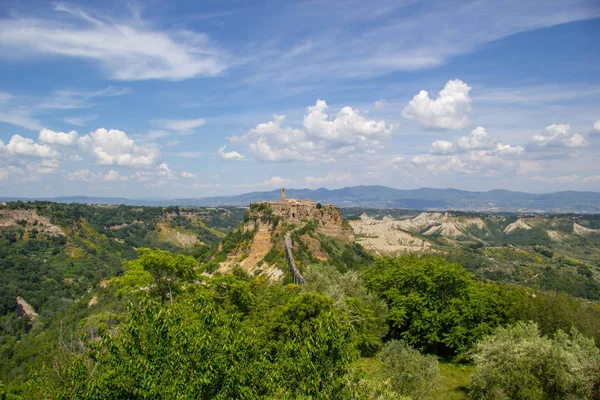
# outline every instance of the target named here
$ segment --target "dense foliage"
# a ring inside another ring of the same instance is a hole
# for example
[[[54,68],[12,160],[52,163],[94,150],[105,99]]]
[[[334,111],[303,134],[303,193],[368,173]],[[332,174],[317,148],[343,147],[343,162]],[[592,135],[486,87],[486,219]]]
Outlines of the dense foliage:
[[[576,399],[593,399],[600,395],[600,354],[593,341],[584,337],[574,329],[570,335],[559,330],[552,338],[541,336],[536,324],[517,323],[514,327],[498,329],[495,334],[487,337],[477,344],[473,357],[476,367],[472,380],[473,396],[480,399],[543,400]]]
[[[474,281],[462,266],[450,263],[441,257],[421,257],[412,256],[396,259],[385,258],[377,261],[374,268],[366,272],[367,286],[385,299],[390,307],[389,321],[390,325],[389,337],[402,340],[425,351],[447,356],[466,351],[475,342],[484,335],[490,332],[497,326],[511,321],[510,304],[501,296],[497,286]]]
[[[600,307],[594,301],[596,268],[589,262],[595,258],[570,242],[550,246],[534,233],[528,237],[514,236],[519,245],[486,246],[479,241],[442,256],[425,255],[375,259],[359,245],[321,234],[313,220],[297,226],[273,215],[267,203],[253,205],[246,213],[246,222],[233,229],[243,212],[225,209],[158,208],[11,203],[12,210],[33,210],[61,228],[65,235],[53,234],[34,220],[21,220],[0,232],[0,266],[3,278],[0,284],[0,380],[0,398],[130,398],[134,399],[207,398],[266,398],[415,399],[439,398],[440,366],[475,361],[476,371],[471,388],[477,398],[590,398],[597,391],[598,351],[593,342],[600,344]],[[238,267],[226,276],[217,272],[222,260],[243,259],[260,227],[269,226],[272,247],[261,262],[287,270],[282,245],[284,234],[291,232],[294,256],[306,279],[303,286],[269,281],[261,275],[251,276]],[[37,319],[16,316],[15,296],[24,296],[40,315]],[[356,363],[360,356],[381,366],[377,377],[367,374]],[[188,248],[176,244],[174,232],[195,240]],[[511,276],[495,268],[501,263],[513,267]]]
[[[66,354],[56,368],[38,378],[44,384],[30,386],[37,396],[50,395],[72,399],[139,398],[299,398],[347,398],[350,382],[346,379],[350,364],[356,357],[352,326],[346,313],[335,307],[331,299],[315,293],[297,294],[297,289],[273,286],[263,281],[239,275],[206,280],[202,285],[191,285],[181,289],[172,302],[162,302],[158,292],[156,298],[139,293],[132,298],[126,320],[112,329],[100,327],[100,339],[86,337]],[[146,252],[141,258],[154,256]]]

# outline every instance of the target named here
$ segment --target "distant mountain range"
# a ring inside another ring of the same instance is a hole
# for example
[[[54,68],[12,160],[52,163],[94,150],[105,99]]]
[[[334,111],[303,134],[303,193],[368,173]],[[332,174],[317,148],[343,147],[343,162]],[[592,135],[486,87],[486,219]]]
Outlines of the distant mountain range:
[[[409,190],[396,189],[383,186],[357,186],[331,190],[323,188],[314,190],[310,189],[287,189],[287,198],[308,199],[318,202],[335,204],[340,207],[395,208],[402,208],[424,210],[455,210],[495,212],[512,211],[557,213],[600,213],[600,192],[590,192],[566,191],[542,194],[536,194],[503,190],[493,190],[485,192],[478,192],[453,189],[439,189],[425,188]],[[263,200],[275,200],[279,198],[279,190],[263,192],[254,192],[233,196],[172,199],[137,199],[81,196],[27,199],[23,198],[0,197],[1,201],[24,200],[43,200],[68,203],[112,204],[155,206],[244,206]]]

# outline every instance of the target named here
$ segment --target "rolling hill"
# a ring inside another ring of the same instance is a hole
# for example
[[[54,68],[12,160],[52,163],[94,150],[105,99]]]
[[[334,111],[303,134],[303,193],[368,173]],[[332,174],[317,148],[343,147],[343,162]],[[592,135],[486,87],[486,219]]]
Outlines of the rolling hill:
[[[469,191],[454,189],[443,189],[425,188],[405,190],[375,185],[371,186],[357,186],[331,190],[325,188],[315,189],[288,189],[289,198],[308,199],[318,202],[333,204],[340,207],[397,208],[427,210],[455,210],[497,212],[506,212],[575,213],[600,213],[600,193],[594,192],[561,191],[551,193],[537,194],[504,190],[478,191]],[[27,199],[19,200],[45,200],[63,203],[115,204],[146,206],[245,206],[263,200],[271,201],[279,198],[279,190],[254,192],[231,196],[167,199],[131,199],[119,197],[91,197],[81,196]],[[20,198],[8,197],[0,197],[0,201],[14,201]]]

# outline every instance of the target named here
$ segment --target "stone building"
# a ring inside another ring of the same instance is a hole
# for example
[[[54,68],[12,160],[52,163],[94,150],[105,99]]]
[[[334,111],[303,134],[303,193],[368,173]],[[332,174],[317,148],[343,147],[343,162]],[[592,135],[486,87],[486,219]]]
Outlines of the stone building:
[[[299,224],[314,220],[318,220],[318,230],[325,234],[335,237],[353,237],[353,232],[351,228],[348,230],[343,227],[343,219],[341,210],[337,207],[330,204],[322,205],[307,199],[299,200],[291,198],[289,200],[286,195],[286,189],[282,188],[280,194],[280,200],[269,202],[271,208],[274,215],[281,217],[290,222]]]

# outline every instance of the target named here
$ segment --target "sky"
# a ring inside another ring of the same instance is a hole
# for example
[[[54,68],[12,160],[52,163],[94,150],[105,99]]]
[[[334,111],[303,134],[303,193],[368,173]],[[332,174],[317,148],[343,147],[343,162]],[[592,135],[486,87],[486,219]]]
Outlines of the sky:
[[[0,196],[45,197],[81,195],[141,198],[175,198],[226,195],[280,188],[333,188],[375,184],[404,189],[426,187],[477,190],[505,189],[532,192],[571,190],[600,191],[600,2],[594,0],[358,1],[354,0],[262,1],[100,1],[54,2],[35,0],[5,0],[0,3]]]

